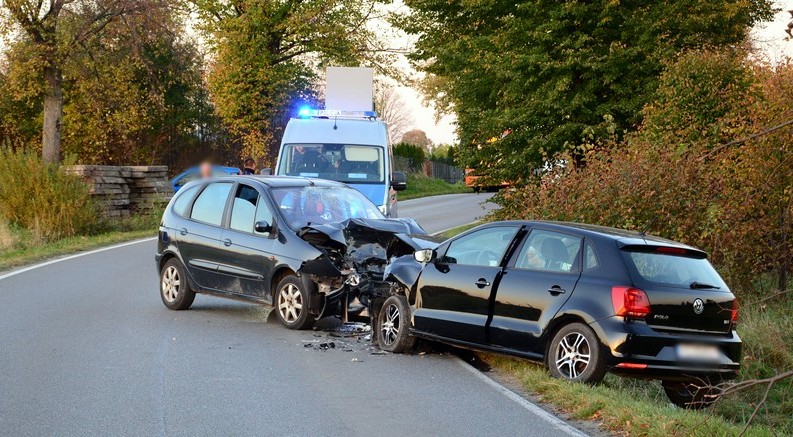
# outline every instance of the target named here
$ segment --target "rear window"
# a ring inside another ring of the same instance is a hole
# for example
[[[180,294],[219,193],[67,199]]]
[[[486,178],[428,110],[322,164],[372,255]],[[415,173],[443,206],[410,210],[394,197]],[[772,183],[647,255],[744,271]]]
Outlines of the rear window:
[[[631,252],[622,252],[634,277],[634,282],[648,282],[667,286],[685,288],[712,288],[727,289],[726,285],[707,259],[701,259],[675,255],[659,253]]]

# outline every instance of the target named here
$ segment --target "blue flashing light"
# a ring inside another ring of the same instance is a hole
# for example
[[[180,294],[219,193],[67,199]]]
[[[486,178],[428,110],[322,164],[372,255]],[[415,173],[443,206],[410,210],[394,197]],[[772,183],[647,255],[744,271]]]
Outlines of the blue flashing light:
[[[374,119],[378,117],[376,111],[352,111],[330,110],[322,110],[312,109],[309,107],[301,107],[298,112],[298,118],[310,118],[315,117],[334,118],[338,117],[347,118],[365,118]]]

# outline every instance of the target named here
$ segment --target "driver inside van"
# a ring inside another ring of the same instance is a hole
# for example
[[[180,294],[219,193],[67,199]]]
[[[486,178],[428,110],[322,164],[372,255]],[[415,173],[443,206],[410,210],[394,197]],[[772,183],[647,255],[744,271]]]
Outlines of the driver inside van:
[[[305,172],[314,173],[324,173],[328,166],[328,162],[318,149],[319,148],[313,147],[295,146],[292,161],[292,174],[298,175]]]

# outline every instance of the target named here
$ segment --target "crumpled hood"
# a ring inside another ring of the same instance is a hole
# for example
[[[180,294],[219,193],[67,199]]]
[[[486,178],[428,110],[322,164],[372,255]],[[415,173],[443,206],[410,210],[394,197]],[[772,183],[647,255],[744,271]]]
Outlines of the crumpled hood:
[[[438,243],[434,237],[428,235],[415,220],[408,218],[382,219],[371,219],[357,218],[335,223],[306,226],[297,233],[300,237],[319,249],[327,252],[335,252],[353,262],[355,269],[359,272],[377,270],[382,271],[390,258],[409,254],[420,249],[437,247]],[[324,256],[315,260],[307,261],[301,269],[302,272],[324,277],[341,275],[340,266]]]

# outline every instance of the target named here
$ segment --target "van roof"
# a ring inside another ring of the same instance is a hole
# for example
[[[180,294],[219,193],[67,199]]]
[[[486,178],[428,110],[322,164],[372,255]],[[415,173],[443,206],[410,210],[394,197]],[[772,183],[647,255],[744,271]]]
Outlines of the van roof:
[[[300,119],[294,118],[289,121],[283,135],[282,144],[342,144],[375,145],[387,146],[388,142],[387,128],[383,121],[366,119],[326,118],[316,118]]]

